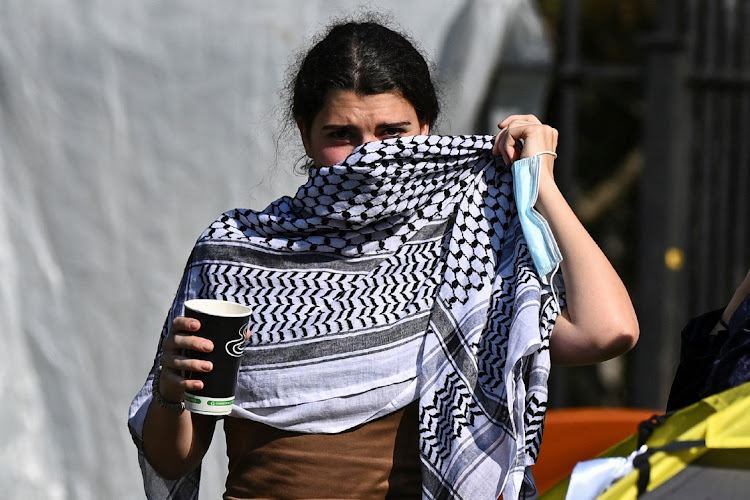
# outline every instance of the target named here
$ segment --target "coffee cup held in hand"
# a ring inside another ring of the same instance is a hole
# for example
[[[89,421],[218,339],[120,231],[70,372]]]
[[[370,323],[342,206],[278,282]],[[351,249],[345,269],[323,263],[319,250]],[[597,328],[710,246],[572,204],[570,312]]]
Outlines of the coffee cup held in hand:
[[[185,316],[197,319],[202,324],[196,335],[212,340],[214,347],[213,352],[191,352],[192,358],[212,361],[213,369],[209,372],[188,372],[186,378],[204,381],[202,390],[185,393],[185,408],[192,412],[211,415],[225,415],[231,412],[241,359],[246,340],[247,325],[251,311],[247,306],[231,302],[212,299],[193,299],[185,302]]]

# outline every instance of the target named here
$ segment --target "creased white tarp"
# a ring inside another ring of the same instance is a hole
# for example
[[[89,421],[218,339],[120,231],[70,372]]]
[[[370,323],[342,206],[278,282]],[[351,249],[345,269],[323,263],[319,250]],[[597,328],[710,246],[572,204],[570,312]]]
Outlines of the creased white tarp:
[[[293,175],[292,164],[302,154],[301,145],[278,140],[282,103],[277,96],[292,54],[304,47],[306,36],[319,30],[330,16],[355,10],[353,2],[328,0],[219,1],[173,0],[135,2],[127,0],[0,0],[0,328],[4,345],[0,352],[0,481],[3,498],[87,499],[144,498],[134,448],[126,427],[127,407],[151,365],[159,330],[195,237],[218,213],[236,206],[261,208],[281,194],[291,194],[302,179]],[[448,103],[442,131],[456,133],[493,132],[472,127],[489,111],[480,108],[497,88],[487,83],[502,62],[509,28],[529,29],[519,50],[549,64],[549,48],[528,1],[393,0],[366,3],[367,8],[388,10],[434,60],[442,61],[441,82]],[[223,434],[218,432],[205,466],[203,499],[221,496],[225,464]],[[541,95],[519,96],[521,109],[538,112]]]

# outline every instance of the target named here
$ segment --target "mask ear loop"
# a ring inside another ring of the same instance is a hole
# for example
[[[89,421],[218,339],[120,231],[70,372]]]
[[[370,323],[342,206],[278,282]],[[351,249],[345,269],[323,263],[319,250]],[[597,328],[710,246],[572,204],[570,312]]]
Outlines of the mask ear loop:
[[[560,311],[560,307],[559,302],[556,291],[555,279],[554,279],[557,273],[560,269],[560,265],[558,261],[555,266],[554,270],[552,271],[548,280],[552,295],[552,299],[557,307],[557,311]]]

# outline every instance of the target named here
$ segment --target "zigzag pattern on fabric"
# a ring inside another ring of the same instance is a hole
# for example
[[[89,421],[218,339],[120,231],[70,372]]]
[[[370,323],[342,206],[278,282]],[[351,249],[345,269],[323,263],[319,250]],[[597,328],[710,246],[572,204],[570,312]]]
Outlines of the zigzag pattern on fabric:
[[[253,309],[250,326],[253,335],[243,357],[233,417],[255,419],[280,428],[308,432],[337,432],[379,417],[418,399],[424,498],[495,499],[501,492],[508,498],[517,498],[522,488],[524,467],[536,460],[546,407],[550,332],[560,308],[536,276],[514,206],[511,169],[491,153],[493,136],[417,136],[364,144],[339,165],[311,168],[309,179],[294,196],[279,199],[262,212],[238,209],[223,214],[206,229],[194,248],[168,319],[181,314],[184,301],[194,297],[220,298],[246,304]],[[149,378],[133,408],[149,393]]]

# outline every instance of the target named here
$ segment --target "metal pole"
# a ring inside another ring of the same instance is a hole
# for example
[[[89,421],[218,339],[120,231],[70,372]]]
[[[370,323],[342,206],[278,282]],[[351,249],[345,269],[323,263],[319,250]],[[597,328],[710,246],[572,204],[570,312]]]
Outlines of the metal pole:
[[[682,2],[678,0],[664,0],[661,5],[661,28],[647,39],[646,119],[644,129],[645,166],[641,179],[640,193],[638,281],[636,304],[641,330],[640,341],[631,356],[630,379],[632,406],[657,408],[664,408],[676,367],[679,348],[680,330],[685,321],[684,250],[685,252],[689,185],[688,155],[689,133],[689,104],[684,85],[686,62],[682,52],[683,42],[678,23]]]
[[[564,0],[563,56],[560,72],[562,82],[561,97],[561,131],[559,149],[560,154],[559,167],[556,172],[562,192],[568,197],[574,197],[575,193],[574,181],[576,172],[577,154],[576,142],[579,136],[578,131],[578,108],[581,80],[580,41],[580,0]]]
[[[750,146],[747,139],[750,135],[750,29],[746,29],[750,21],[750,1],[745,0],[738,8],[738,26],[743,27],[738,35],[739,59],[737,78],[743,82],[740,92],[739,105],[739,117],[738,136],[739,148],[737,170],[737,181],[734,198],[737,205],[735,209],[736,218],[735,225],[733,229],[735,236],[732,259],[734,266],[732,270],[733,275],[740,277],[750,264],[750,243],[748,235],[750,222],[750,195]]]

